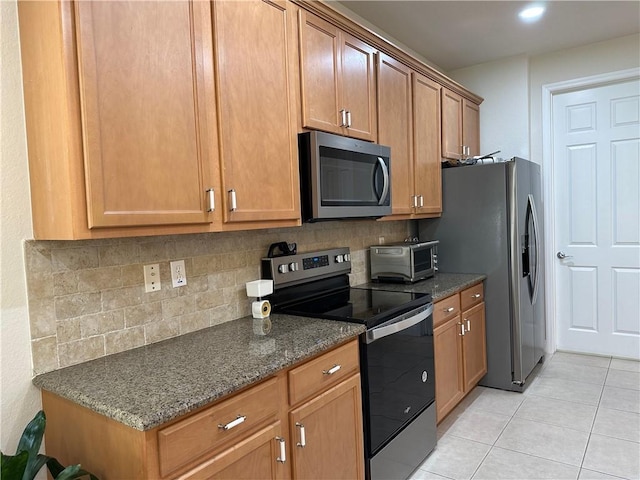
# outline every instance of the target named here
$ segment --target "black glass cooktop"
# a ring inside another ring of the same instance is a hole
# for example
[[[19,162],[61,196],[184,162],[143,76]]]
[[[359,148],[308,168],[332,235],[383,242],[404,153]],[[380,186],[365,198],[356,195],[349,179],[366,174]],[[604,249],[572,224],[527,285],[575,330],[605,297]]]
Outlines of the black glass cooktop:
[[[291,303],[277,310],[283,313],[353,322],[363,324],[370,328],[430,302],[431,298],[430,294],[367,289],[346,287],[342,289],[325,294],[320,294],[312,298],[296,303]]]

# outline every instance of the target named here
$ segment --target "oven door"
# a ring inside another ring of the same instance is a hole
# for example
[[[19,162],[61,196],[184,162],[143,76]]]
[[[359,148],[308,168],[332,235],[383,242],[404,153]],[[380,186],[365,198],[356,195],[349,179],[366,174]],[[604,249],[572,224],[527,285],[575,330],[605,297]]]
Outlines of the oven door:
[[[361,336],[361,365],[363,376],[363,388],[367,457],[371,458],[435,400],[435,382],[434,373],[432,304],[428,304],[368,330]]]

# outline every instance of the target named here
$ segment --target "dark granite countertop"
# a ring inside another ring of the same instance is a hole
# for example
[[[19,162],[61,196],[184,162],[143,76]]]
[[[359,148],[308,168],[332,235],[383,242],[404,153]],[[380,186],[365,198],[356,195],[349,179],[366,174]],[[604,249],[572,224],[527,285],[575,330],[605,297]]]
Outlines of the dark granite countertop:
[[[268,333],[264,321],[247,317],[142,347],[37,376],[32,380],[35,385],[138,430],[149,430],[273,374],[282,369],[357,336],[364,331],[364,326],[352,323],[275,314],[270,317],[271,325]]]
[[[444,273],[438,272],[434,277],[411,284],[401,283],[392,283],[372,282],[360,285],[357,287],[365,287],[374,289],[426,293],[430,293],[434,302],[443,299],[477,283],[485,279],[487,275],[481,274],[451,273]]]

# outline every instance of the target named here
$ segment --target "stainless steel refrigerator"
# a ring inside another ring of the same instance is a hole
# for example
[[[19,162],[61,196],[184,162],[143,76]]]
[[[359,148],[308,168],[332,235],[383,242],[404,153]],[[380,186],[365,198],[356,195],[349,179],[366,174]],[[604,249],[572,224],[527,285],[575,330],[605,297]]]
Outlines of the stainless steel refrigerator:
[[[521,158],[514,158],[506,162],[443,169],[443,213],[440,219],[418,221],[419,240],[439,240],[438,255],[438,267],[441,272],[483,273],[487,275],[485,282],[486,335],[488,372],[480,381],[480,385],[515,391],[523,391],[527,386],[527,378],[539,361],[543,360],[545,336],[542,211],[541,194],[541,177],[539,165]]]

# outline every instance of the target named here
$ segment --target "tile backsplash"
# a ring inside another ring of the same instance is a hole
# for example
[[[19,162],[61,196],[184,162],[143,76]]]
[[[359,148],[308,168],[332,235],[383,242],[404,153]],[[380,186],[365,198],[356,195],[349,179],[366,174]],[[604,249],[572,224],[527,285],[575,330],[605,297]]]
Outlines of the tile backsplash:
[[[387,243],[403,240],[409,233],[408,222],[345,221],[305,224],[299,228],[201,234],[77,241],[25,241],[25,258],[34,374],[38,374],[152,343],[249,315],[251,299],[246,296],[245,283],[260,278],[260,261],[271,243],[284,241],[297,243],[299,252],[349,245],[352,253],[352,285],[368,281],[368,246],[379,243],[380,237]],[[146,293],[144,287],[143,264],[160,263],[161,291]],[[184,260],[187,279],[187,286],[172,288],[169,261]]]

